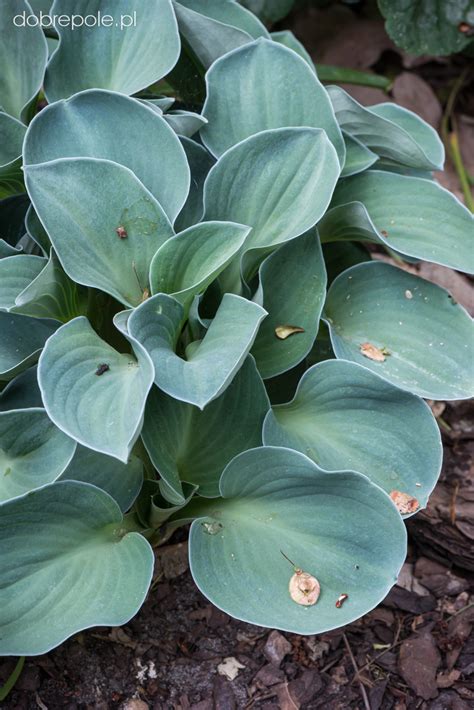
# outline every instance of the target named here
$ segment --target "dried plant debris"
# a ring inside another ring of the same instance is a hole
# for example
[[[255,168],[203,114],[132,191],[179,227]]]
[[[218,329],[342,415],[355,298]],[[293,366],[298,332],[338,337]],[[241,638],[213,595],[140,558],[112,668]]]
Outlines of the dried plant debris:
[[[360,344],[360,352],[366,357],[371,360],[378,362],[384,362],[386,359],[386,357],[391,354],[387,348],[380,348],[368,342]]]
[[[284,340],[293,335],[299,333],[305,332],[305,330],[301,327],[293,325],[283,325],[275,327],[275,334],[278,339]]]
[[[390,497],[394,503],[398,510],[402,515],[412,514],[418,510],[420,506],[419,501],[414,497],[406,493],[395,490],[390,492]]]
[[[321,590],[319,581],[312,575],[304,571],[298,567],[281,551],[282,556],[294,567],[294,573],[290,579],[289,586],[290,597],[297,603],[304,606],[311,606],[317,603]]]

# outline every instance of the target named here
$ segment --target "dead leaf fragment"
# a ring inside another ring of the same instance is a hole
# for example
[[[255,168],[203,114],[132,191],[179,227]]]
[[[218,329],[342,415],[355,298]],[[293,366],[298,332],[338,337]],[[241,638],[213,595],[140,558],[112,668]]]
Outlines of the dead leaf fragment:
[[[402,515],[411,514],[415,512],[420,506],[419,501],[414,497],[406,493],[395,490],[390,492],[390,497],[394,503],[398,510]]]
[[[297,569],[295,573],[291,578],[289,584],[289,592],[292,599],[297,603],[304,606],[310,606],[316,603],[320,594],[320,583],[316,578],[308,573],[301,570]]]
[[[275,328],[275,334],[278,339],[284,340],[292,335],[305,332],[305,330],[299,326],[289,325],[282,325]]]
[[[374,345],[368,342],[360,344],[360,352],[367,358],[377,362],[385,362],[386,357],[389,353],[385,348],[381,349]]]
[[[438,692],[436,685],[436,678],[437,670],[441,662],[441,657],[434,639],[430,633],[426,633],[416,638],[411,636],[401,644],[398,664],[400,674],[410,688],[414,690],[416,694],[425,700],[428,700],[437,696]]]
[[[228,680],[233,681],[238,675],[240,670],[246,667],[238,661],[235,657],[228,657],[224,658],[223,662],[217,666],[218,674],[224,676],[228,678]]]

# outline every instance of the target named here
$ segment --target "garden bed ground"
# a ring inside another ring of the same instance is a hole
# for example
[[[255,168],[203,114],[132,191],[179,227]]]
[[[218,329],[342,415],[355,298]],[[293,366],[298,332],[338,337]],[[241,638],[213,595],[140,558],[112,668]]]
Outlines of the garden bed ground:
[[[2,707],[14,709],[125,709],[228,710],[242,708],[343,710],[347,708],[453,710],[469,710],[474,704],[474,429],[466,402],[435,408],[441,416],[445,455],[444,472],[428,508],[409,524],[411,541],[408,560],[396,587],[379,607],[352,625],[323,635],[306,637],[269,631],[232,620],[207,602],[194,586],[187,565],[185,534],[181,533],[157,553],[156,581],[145,605],[137,617],[121,629],[98,628],[81,633],[50,654],[28,660],[18,683]],[[316,11],[289,19],[293,28],[319,61],[367,70],[374,67],[381,72],[396,69],[397,76],[391,99],[419,112],[438,129],[453,80],[466,66],[462,59],[414,59],[400,53],[387,38],[380,22],[360,17],[356,22],[347,7],[323,12]],[[457,126],[468,171],[474,173],[474,151],[473,100],[466,85],[457,102]],[[473,290],[467,279],[446,269],[424,265],[419,274],[449,288],[457,300],[470,309],[474,308]],[[365,104],[387,99],[380,90],[350,86],[351,92]],[[442,182],[462,197],[455,173],[450,165]],[[7,678],[16,661],[0,659],[0,684]]]

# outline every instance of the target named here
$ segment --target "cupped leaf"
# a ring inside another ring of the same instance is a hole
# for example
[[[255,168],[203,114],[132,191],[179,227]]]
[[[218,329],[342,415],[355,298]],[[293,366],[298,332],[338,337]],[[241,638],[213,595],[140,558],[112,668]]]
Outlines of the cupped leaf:
[[[201,145],[185,137],[181,137],[181,142],[185,151],[191,174],[191,180],[190,189],[185,203],[175,222],[175,230],[181,231],[201,221],[204,213],[203,196],[204,183],[209,171],[216,161],[211,154]]]
[[[146,398],[153,381],[153,366],[148,356],[141,346],[130,338],[136,355],[120,354],[98,336],[85,317],[78,317],[59,328],[46,344],[38,364],[38,379],[45,408],[52,421],[62,430],[78,442],[94,450],[117,458],[126,463],[133,445],[141,428]]]
[[[81,445],[77,445],[76,451],[69,465],[60,476],[60,480],[71,480],[89,483],[107,492],[118,504],[123,512],[127,511],[134,502],[140,491],[143,481],[143,464],[140,458],[132,454],[127,462],[123,463],[114,458],[92,450]]]
[[[362,240],[382,243],[403,254],[441,264],[470,273],[474,273],[474,250],[472,246],[472,235],[474,231],[474,217],[459,201],[456,197],[433,181],[381,171],[371,170],[340,182],[335,190],[331,207],[318,226],[323,241]]]
[[[60,158],[77,157],[107,159],[129,168],[158,201],[172,223],[182,208],[188,194],[190,178],[186,156],[178,138],[165,120],[141,102],[118,93],[101,90],[88,90],[49,106],[39,113],[29,126],[24,148],[24,165],[48,162]],[[156,160],[150,160],[150,155],[156,156]],[[155,161],[159,159],[159,170]]]
[[[14,498],[57,479],[70,463],[75,451],[76,443],[56,427],[49,419],[44,409],[38,408],[0,412],[0,502]]]
[[[388,109],[381,109],[385,104],[377,105],[374,111],[361,105],[341,88],[336,86],[331,86],[327,88],[341,129],[359,141],[381,157],[409,167],[430,170],[439,170],[443,168],[444,150],[440,140],[433,128],[416,115],[400,107],[383,115]]]
[[[167,498],[170,489],[165,489],[164,496],[162,490],[162,480],[145,479],[142,490],[136,502],[134,509],[142,525],[148,528],[152,528],[156,529],[161,528],[168,519],[175,514],[188,503],[196,492],[196,487],[188,484],[183,484],[183,492],[177,500],[173,494]]]
[[[0,199],[20,193],[25,192],[21,167],[21,157],[23,140],[26,128],[21,122],[7,114],[0,112]]]
[[[163,293],[172,295],[187,308],[196,294],[204,292],[211,282],[222,272],[242,246],[251,229],[239,223],[217,222],[204,222],[187,229],[163,244],[153,258],[150,269],[150,281],[152,294]]]
[[[19,293],[15,300],[15,304],[11,311],[35,317],[51,318],[62,322],[66,322],[79,315],[85,315],[87,310],[87,292],[68,278],[52,249],[49,259],[46,263],[36,278]]]
[[[444,0],[377,0],[382,15],[386,18],[386,30],[395,43],[411,54],[418,55],[447,55],[458,52],[465,48],[471,40],[471,33],[461,30],[463,24],[472,25],[474,21],[474,11],[472,0],[457,0],[451,3]]]
[[[251,623],[303,634],[319,633],[348,623],[368,612],[382,600],[395,581],[406,554],[406,532],[399,514],[387,495],[364,476],[353,472],[326,473],[300,453],[284,448],[265,447],[248,451],[236,457],[223,472],[220,486],[222,498],[208,504],[209,515],[193,522],[190,535],[190,566],[195,581],[201,591],[218,607],[235,617]],[[288,585],[294,571],[281,552],[294,561],[295,566],[316,577],[322,587],[319,599],[315,606],[301,606],[289,596]],[[349,596],[339,609],[335,604],[342,592]]]
[[[176,110],[165,113],[163,118],[166,122],[179,137],[192,137],[200,130],[202,126],[206,124],[206,119],[201,115],[193,112],[182,110]]]
[[[326,294],[326,273],[319,239],[314,229],[306,234],[285,244],[264,261],[259,270],[260,284],[258,300],[268,313],[267,318],[263,321],[252,349],[259,371],[263,378],[270,378],[289,370],[303,359],[311,348],[318,332],[319,321]],[[293,327],[287,338],[278,337],[279,328]]]
[[[194,405],[202,409],[221,394],[231,382],[245,359],[254,341],[259,325],[267,313],[259,305],[233,294],[225,294],[214,318],[203,340],[189,345],[186,351],[186,359],[179,356],[175,351],[185,317],[183,306],[175,299],[164,294],[157,294],[132,312],[128,320],[128,331],[149,353],[155,367],[155,382],[159,388],[174,398]]]
[[[35,364],[46,341],[55,331],[59,326],[58,322],[47,319],[39,319],[17,314],[13,314],[0,311],[0,331],[3,335],[0,339],[0,381],[13,379],[19,373]]]
[[[67,274],[77,283],[102,289],[128,306],[138,305],[149,286],[149,266],[156,251],[173,233],[172,227],[161,206],[129,169],[111,161],[85,158],[68,158],[26,167],[26,181],[33,204],[50,237],[56,252]]]
[[[276,42],[261,38],[227,54],[214,63],[206,75],[207,95],[202,114],[208,119],[208,124],[201,129],[201,137],[208,148],[214,155],[219,156],[231,147],[248,137],[265,130],[288,127],[308,126],[325,130],[337,152],[342,167],[345,157],[344,142],[328,94],[306,62],[293,51]]]
[[[244,140],[224,153],[209,173],[204,186],[205,219],[210,220],[227,220],[251,226],[252,231],[244,246],[246,250],[257,248],[267,253],[274,247],[307,231],[322,217],[330,201],[340,170],[337,154],[323,130],[311,128],[282,128],[262,132]],[[245,278],[255,269],[255,264],[249,264]]]
[[[329,290],[325,308],[326,319],[330,327],[332,345],[338,358],[354,361],[372,370],[397,386],[431,399],[450,400],[469,398],[474,392],[474,379],[472,373],[472,349],[474,333],[471,319],[465,310],[455,302],[447,291],[427,281],[390,265],[379,262],[369,262],[352,267],[336,278]]]
[[[348,177],[364,171],[373,165],[378,159],[377,154],[372,151],[355,138],[350,135],[343,132],[346,150],[346,154],[344,166],[341,173],[341,177]]]
[[[396,490],[413,495],[424,508],[441,471],[442,447],[438,427],[429,407],[419,398],[394,386],[366,368],[351,362],[340,360],[328,360],[312,367],[303,375],[294,398],[291,402],[273,407],[265,420],[263,438],[266,445],[283,446],[300,451],[308,456],[323,469],[330,471],[349,469],[363,473],[388,493]]]
[[[170,0],[88,0],[86,15],[73,15],[77,18],[76,27],[72,26],[71,6],[69,0],[55,0],[51,14],[71,16],[71,23],[67,26],[57,25],[60,42],[47,67],[45,82],[45,91],[49,104],[80,91],[91,88],[104,88],[131,95],[149,86],[167,74],[177,61],[180,51],[180,44],[175,15]],[[86,18],[98,18],[99,14],[111,18],[110,25],[102,23],[98,26],[86,26]],[[71,66],[77,67],[77,71],[71,71]]]
[[[181,34],[197,59],[204,68],[208,68],[217,58],[235,48],[252,41],[252,39],[261,36],[269,36],[263,24],[252,14],[232,0],[181,0],[173,3]]]
[[[35,366],[22,372],[9,382],[5,387],[0,394],[0,412],[5,412],[13,410],[18,410],[36,408],[42,408],[43,404],[37,380],[37,367]]]
[[[214,497],[219,495],[219,480],[223,470],[233,457],[245,450],[261,445],[262,441],[261,435],[263,420],[270,406],[264,386],[252,358],[247,358],[230,385],[221,396],[207,405],[203,411],[191,405],[173,398],[156,388],[152,390],[147,402],[142,438],[155,468],[159,471],[162,480],[175,496],[180,496],[184,500],[182,481],[198,486],[199,495]]]
[[[0,65],[2,69],[0,76],[0,109],[17,118],[22,119],[27,106],[41,88],[47,59],[47,44],[41,28],[37,25],[33,26],[26,20],[31,14],[31,8],[25,0],[2,0],[0,7],[0,35],[2,39],[0,46]]]
[[[123,522],[119,506],[108,494],[89,484],[72,481],[60,481],[3,504],[0,508],[0,548],[2,563],[0,574],[0,654],[5,655],[35,655],[45,653],[79,630],[98,625],[120,625],[126,623],[138,610],[143,602],[151,580],[154,560],[150,546],[140,534],[128,531]]]
[[[42,257],[30,255],[21,254],[7,257],[0,260],[0,309],[5,310],[9,310],[14,307],[16,298],[38,275],[44,268],[47,261]]]

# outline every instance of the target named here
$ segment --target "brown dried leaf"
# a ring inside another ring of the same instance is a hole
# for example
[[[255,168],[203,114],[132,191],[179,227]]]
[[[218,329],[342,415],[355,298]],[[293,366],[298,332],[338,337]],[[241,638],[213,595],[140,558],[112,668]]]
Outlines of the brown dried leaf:
[[[291,578],[289,584],[289,590],[291,598],[298,604],[306,606],[314,605],[318,600],[320,593],[320,585],[318,580],[313,576],[308,573],[301,570],[296,570],[295,574]]]
[[[414,513],[420,506],[419,501],[414,497],[406,493],[395,490],[390,492],[390,497],[394,503],[398,510],[402,515]]]
[[[292,335],[305,332],[305,330],[299,326],[289,325],[282,325],[275,328],[275,334],[278,339],[284,340]]]
[[[436,95],[430,85],[415,73],[409,72],[403,72],[395,78],[392,90],[392,94],[397,104],[416,113],[435,128],[438,128],[442,114],[442,110],[441,105]]]
[[[388,353],[385,349],[381,349],[374,345],[368,342],[360,344],[360,352],[367,358],[377,362],[384,362]]]

